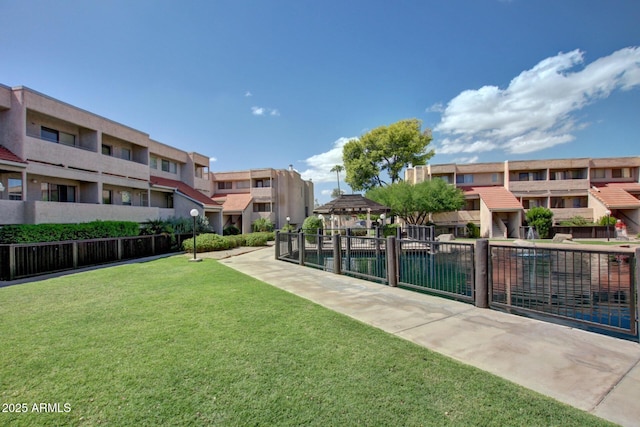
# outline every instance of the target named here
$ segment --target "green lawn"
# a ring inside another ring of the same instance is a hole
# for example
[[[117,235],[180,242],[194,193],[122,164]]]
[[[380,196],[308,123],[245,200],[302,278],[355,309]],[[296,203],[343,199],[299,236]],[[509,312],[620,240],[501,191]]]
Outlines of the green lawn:
[[[566,426],[607,425],[604,421],[481,371],[469,367],[231,270],[213,260],[190,264],[183,255],[149,262],[118,266],[0,289],[0,400],[4,410],[16,409],[14,404],[26,404],[27,413],[0,413],[0,425],[113,425],[120,426],[159,425],[225,425],[412,426],[425,425]],[[47,413],[35,412],[43,402],[62,412]]]

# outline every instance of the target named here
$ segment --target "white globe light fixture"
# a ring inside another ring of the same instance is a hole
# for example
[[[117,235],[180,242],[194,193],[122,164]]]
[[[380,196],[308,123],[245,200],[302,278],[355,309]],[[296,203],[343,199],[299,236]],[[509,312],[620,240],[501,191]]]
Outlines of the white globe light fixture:
[[[193,259],[190,261],[200,261],[200,259],[197,259],[196,255],[197,251],[196,246],[196,219],[199,215],[199,211],[195,208],[190,211],[190,215],[193,219]]]

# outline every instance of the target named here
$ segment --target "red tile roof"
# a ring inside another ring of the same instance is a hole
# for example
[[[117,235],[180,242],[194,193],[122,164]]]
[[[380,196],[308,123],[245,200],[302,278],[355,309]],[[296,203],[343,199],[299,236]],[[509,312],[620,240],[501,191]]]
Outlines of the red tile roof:
[[[212,197],[213,200],[219,203],[223,203],[223,212],[227,213],[230,212],[242,212],[248,207],[251,202],[252,198],[251,194],[247,193],[241,194],[217,194]]]
[[[607,183],[606,187],[615,188],[619,188],[624,190],[628,192],[640,192],[640,183],[632,182],[618,182],[614,183]]]
[[[509,191],[503,187],[499,186],[488,186],[486,187],[473,187],[471,191],[478,194],[483,202],[485,203],[489,210],[496,211],[510,211],[523,209],[523,207],[516,197]]]
[[[18,163],[26,164],[27,162],[23,160],[16,155],[12,152],[3,146],[0,145],[0,160],[3,160]]]
[[[606,187],[602,187],[595,189],[594,188],[590,189],[590,194],[603,203],[608,209],[635,209],[640,208],[640,200],[621,188],[608,186]]]
[[[154,176],[150,176],[150,182],[152,186],[159,186],[171,188],[197,201],[205,206],[216,207],[220,207],[220,203],[214,201],[205,195],[184,183],[180,181]]]

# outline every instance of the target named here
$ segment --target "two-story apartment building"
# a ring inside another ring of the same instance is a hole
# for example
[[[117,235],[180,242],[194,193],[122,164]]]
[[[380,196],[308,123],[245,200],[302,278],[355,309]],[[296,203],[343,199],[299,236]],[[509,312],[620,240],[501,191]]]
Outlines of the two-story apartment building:
[[[222,232],[222,205],[210,199],[211,187],[208,170],[209,158],[197,153],[189,153],[153,140],[145,133],[65,103],[24,87],[11,88],[0,84],[0,225],[28,223],[71,223],[98,220],[125,220],[141,222],[170,217],[189,217],[189,211],[194,208],[207,218],[217,232]]]
[[[466,203],[461,211],[434,215],[433,220],[436,224],[452,228],[463,227],[470,222],[479,225],[483,237],[518,237],[525,211],[538,205],[553,210],[555,223],[579,216],[591,221],[596,221],[609,213],[625,223],[630,232],[637,233],[640,229],[640,156],[612,158],[589,158],[509,161],[493,163],[425,165],[408,168],[404,174],[407,182],[416,183],[435,178],[441,179],[464,190]]]
[[[302,179],[299,173],[290,166],[288,169],[274,169],[270,168],[239,171],[211,173],[213,189],[213,200],[223,204],[223,221],[224,227],[233,225],[237,227],[244,233],[250,232],[252,223],[259,218],[269,218],[279,229],[288,223],[297,227],[301,226],[305,218],[312,214],[314,199],[313,183]]]

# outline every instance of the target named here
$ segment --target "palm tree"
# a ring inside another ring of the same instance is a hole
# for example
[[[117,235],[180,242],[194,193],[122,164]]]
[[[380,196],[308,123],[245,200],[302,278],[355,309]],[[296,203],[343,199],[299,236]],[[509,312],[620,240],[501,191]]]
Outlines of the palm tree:
[[[338,188],[338,193],[341,194],[342,194],[340,190],[340,172],[344,171],[344,167],[341,165],[336,165],[329,171],[332,172],[336,172],[337,176]]]

